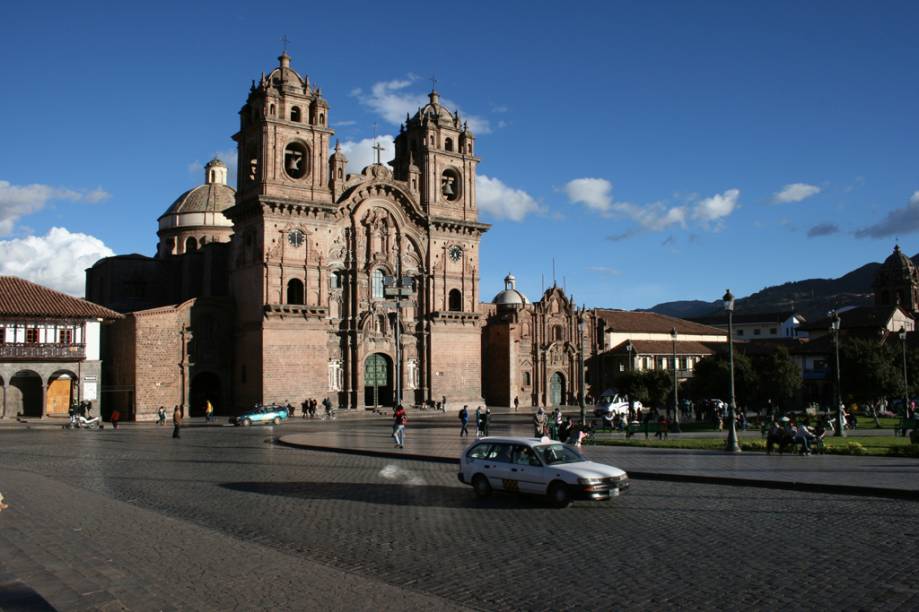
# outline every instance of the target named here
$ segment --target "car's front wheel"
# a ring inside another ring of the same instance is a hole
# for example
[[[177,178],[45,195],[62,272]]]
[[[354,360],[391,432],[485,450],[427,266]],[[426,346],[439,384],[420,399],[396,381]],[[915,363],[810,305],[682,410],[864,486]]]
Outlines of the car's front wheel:
[[[571,503],[571,496],[568,488],[566,484],[562,482],[556,481],[549,486],[548,493],[549,498],[553,506],[560,508],[567,508]]]
[[[278,425],[281,423],[281,418],[276,416],[273,420],[272,423],[277,426]]]
[[[492,487],[485,476],[481,474],[478,474],[473,477],[472,484],[475,493],[478,498],[485,498],[489,497],[492,491]]]
[[[251,421],[249,418],[245,418],[242,422],[242,423],[244,427],[248,427],[251,425]]]

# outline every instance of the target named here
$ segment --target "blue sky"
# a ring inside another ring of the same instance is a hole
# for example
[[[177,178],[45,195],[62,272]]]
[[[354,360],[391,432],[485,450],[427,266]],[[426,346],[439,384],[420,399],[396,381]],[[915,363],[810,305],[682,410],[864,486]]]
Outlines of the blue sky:
[[[640,308],[675,299],[717,299],[728,286],[739,296],[788,280],[835,276],[888,255],[897,237],[910,255],[919,251],[919,131],[916,120],[919,4],[904,2],[735,2],[423,3],[280,3],[275,7],[253,2],[51,3],[9,5],[0,24],[0,116],[6,118],[0,152],[0,269],[79,294],[83,268],[102,253],[154,253],[156,219],[179,194],[202,181],[201,164],[217,153],[228,154],[250,81],[276,65],[284,33],[295,67],[320,85],[331,106],[330,119],[354,164],[369,158],[373,123],[384,137],[399,129],[392,121],[430,89],[426,76],[436,74],[440,93],[474,122],[478,139],[481,218],[494,225],[482,240],[481,292],[486,298],[499,291],[508,270],[532,299],[551,281],[553,255],[558,277],[579,302],[593,306]]]

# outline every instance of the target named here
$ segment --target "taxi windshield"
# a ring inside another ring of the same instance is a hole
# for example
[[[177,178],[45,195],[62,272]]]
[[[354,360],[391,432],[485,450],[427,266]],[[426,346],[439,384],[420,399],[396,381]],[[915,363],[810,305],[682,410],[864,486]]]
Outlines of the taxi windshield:
[[[555,465],[559,464],[581,462],[585,460],[577,451],[570,447],[560,443],[544,445],[534,447],[545,465]]]

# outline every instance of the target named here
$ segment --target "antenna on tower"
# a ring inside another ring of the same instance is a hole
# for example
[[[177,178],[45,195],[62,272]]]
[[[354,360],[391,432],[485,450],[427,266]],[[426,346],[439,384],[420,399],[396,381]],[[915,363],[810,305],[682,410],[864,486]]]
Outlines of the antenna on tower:
[[[282,54],[287,54],[288,45],[290,41],[289,40],[286,34],[285,34],[281,37],[282,45]]]
[[[552,261],[552,271],[553,287],[557,286],[556,277],[556,270],[555,259],[553,256]]]

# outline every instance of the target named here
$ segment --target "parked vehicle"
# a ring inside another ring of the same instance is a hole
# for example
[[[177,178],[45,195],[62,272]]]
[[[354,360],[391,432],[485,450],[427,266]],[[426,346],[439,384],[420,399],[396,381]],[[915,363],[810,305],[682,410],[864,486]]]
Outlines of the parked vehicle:
[[[237,426],[250,426],[253,424],[269,424],[278,425],[289,418],[288,410],[283,406],[274,405],[257,406],[251,410],[237,416],[230,418],[230,423]]]
[[[545,496],[557,507],[567,507],[573,499],[606,500],[628,489],[630,483],[626,472],[616,467],[589,461],[574,448],[548,438],[496,437],[480,439],[465,449],[460,458],[459,481],[472,486],[477,497],[487,497],[494,490]]]
[[[62,427],[65,429],[100,429],[104,428],[101,421],[100,417],[87,418],[82,415],[73,414],[70,418],[69,422]]]
[[[611,421],[616,414],[628,417],[630,404],[628,396],[620,395],[613,391],[608,391],[601,394],[600,401],[594,411],[596,417],[601,417],[607,421]],[[632,409],[637,410],[643,407],[641,402],[636,400],[632,404]]]

